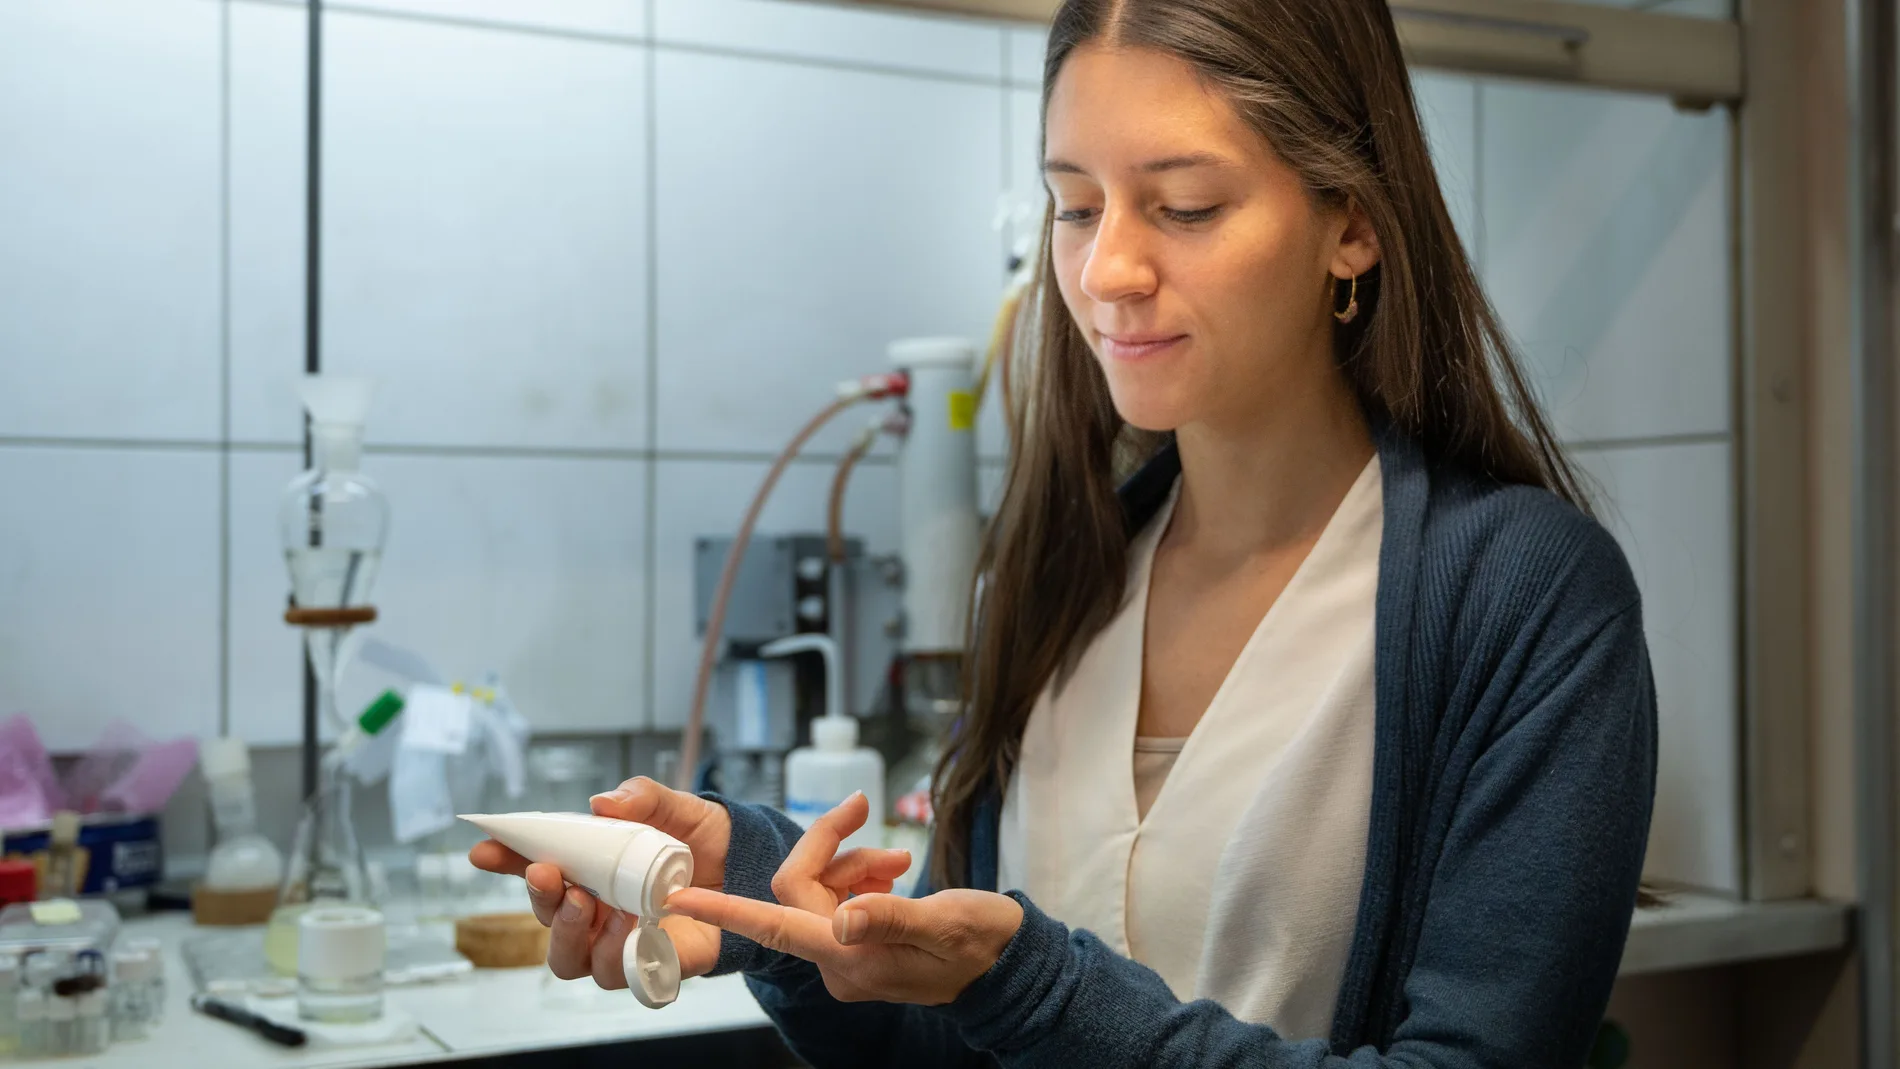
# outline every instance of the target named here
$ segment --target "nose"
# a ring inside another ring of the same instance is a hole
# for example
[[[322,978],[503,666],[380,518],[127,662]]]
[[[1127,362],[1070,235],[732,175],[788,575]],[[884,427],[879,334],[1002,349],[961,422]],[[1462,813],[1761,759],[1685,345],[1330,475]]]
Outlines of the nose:
[[[1098,302],[1109,303],[1148,296],[1154,292],[1156,275],[1144,244],[1147,229],[1137,214],[1111,207],[1105,209],[1095,232],[1094,239],[1080,277],[1081,288],[1089,298]]]

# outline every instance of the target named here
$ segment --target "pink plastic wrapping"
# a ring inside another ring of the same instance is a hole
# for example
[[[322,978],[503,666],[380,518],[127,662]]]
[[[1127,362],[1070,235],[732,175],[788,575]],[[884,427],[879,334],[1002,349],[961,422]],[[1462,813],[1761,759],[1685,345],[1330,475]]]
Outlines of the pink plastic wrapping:
[[[46,826],[57,810],[70,809],[79,812],[157,813],[163,807],[197,762],[197,744],[189,738],[154,744],[129,725],[118,721],[102,732],[99,742],[76,761],[61,778],[32,721],[23,714],[0,722],[0,830]]]
[[[0,828],[36,826],[48,822],[55,810],[62,807],[64,802],[50,759],[31,721],[25,715],[17,715],[0,723]]]

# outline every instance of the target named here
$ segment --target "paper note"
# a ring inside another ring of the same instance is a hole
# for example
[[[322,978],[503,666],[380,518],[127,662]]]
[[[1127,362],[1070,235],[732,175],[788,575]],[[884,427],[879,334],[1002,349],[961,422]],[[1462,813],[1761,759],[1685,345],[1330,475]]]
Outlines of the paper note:
[[[402,748],[432,751],[447,754],[461,754],[466,750],[470,736],[472,698],[465,694],[459,694],[447,688],[427,685],[416,685],[409,690],[402,716],[405,722]]]

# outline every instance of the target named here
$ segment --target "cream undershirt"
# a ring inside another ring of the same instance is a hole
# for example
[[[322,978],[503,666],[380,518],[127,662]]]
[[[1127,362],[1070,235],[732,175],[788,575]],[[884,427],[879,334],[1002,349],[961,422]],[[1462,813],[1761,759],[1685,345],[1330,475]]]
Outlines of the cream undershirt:
[[[1136,740],[1147,597],[1154,550],[1173,513],[1173,497],[1131,546],[1129,593],[1119,613],[1084,652],[1066,683],[1046,689],[1032,711],[1006,792],[999,830],[999,889],[1021,889],[1047,913],[1155,969],[1180,999],[1213,998],[1240,1019],[1271,1025],[1286,1039],[1326,1037],[1353,933],[1364,867],[1373,767],[1373,630],[1383,512],[1381,473],[1375,457],[1357,479],[1306,559],[1254,631],[1192,733],[1182,740]],[[1156,743],[1177,743],[1178,753],[1157,752]]]
[[[1134,739],[1133,772],[1138,816],[1145,818],[1187,740],[1183,737],[1141,737]]]

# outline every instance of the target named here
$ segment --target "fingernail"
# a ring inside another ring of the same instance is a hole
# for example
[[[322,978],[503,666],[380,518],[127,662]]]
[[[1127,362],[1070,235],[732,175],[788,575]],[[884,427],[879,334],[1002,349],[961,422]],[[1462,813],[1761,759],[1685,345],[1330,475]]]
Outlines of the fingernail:
[[[571,894],[565,897],[559,913],[559,918],[566,921],[578,920],[581,910],[580,902]]]
[[[863,936],[868,925],[868,918],[865,911],[858,909],[846,909],[841,912],[838,937],[840,943],[846,945],[856,944]]]
[[[616,790],[595,795],[592,799],[606,799],[619,802],[627,802],[631,797],[631,792],[625,789],[614,789]]]

